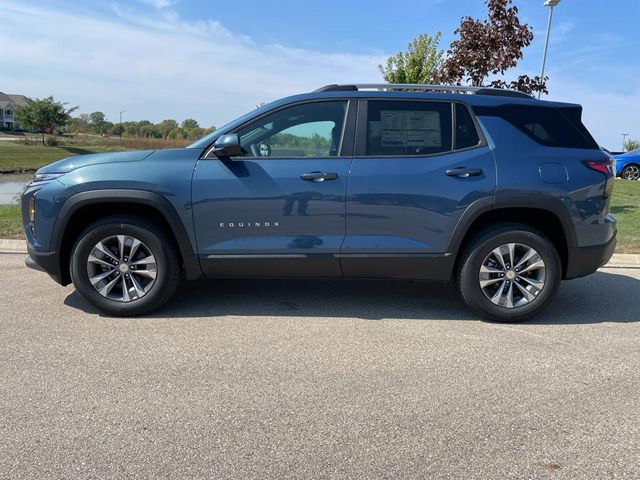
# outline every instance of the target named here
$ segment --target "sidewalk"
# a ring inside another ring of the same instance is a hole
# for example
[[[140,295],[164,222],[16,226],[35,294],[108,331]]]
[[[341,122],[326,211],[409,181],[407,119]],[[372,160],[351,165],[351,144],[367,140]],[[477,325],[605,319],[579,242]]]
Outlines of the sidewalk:
[[[614,254],[610,261],[605,267],[609,267],[618,268],[622,267],[629,268],[640,268],[640,254]],[[22,253],[26,254],[26,243],[22,240],[0,239],[0,253],[12,253],[17,254]]]

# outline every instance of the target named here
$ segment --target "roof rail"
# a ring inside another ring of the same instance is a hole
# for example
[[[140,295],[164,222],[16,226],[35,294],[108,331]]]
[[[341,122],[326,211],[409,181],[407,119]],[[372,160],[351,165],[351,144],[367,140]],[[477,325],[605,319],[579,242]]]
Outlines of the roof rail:
[[[343,91],[376,90],[414,90],[463,93],[471,93],[485,95],[506,96],[532,99],[533,97],[525,93],[519,91],[486,87],[451,85],[435,84],[410,84],[388,83],[371,83],[367,84],[345,84],[343,85],[333,84],[322,87],[314,91],[315,92]]]

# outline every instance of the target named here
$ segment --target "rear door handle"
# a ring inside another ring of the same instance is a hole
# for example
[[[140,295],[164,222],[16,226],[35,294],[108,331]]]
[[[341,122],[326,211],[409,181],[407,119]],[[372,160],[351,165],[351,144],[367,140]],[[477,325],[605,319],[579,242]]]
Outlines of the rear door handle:
[[[305,173],[300,175],[300,179],[307,181],[322,182],[326,180],[334,180],[338,178],[338,174],[335,172],[325,172],[313,171],[315,172]]]
[[[465,178],[473,176],[478,176],[484,173],[482,169],[473,168],[459,167],[454,168],[446,170],[446,176],[452,176],[460,178]]]

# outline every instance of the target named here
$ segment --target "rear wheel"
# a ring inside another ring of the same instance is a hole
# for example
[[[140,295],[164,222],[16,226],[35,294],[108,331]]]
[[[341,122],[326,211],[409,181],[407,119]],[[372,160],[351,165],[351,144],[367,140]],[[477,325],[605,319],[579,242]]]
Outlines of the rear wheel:
[[[635,164],[629,164],[624,167],[621,173],[621,177],[624,179],[636,181],[640,180],[640,166]]]
[[[71,264],[71,275],[74,285],[81,296],[99,310],[110,315],[125,316],[141,315],[157,309],[169,299],[175,291],[180,281],[180,268],[179,259],[172,240],[160,226],[141,217],[128,215],[107,217],[89,226],[79,237],[72,251]]]
[[[537,314],[549,304],[557,291],[561,280],[561,263],[554,245],[540,232],[526,225],[516,224],[500,224],[482,231],[463,253],[456,279],[459,291],[466,304],[486,318],[502,322],[514,322],[526,319]]]

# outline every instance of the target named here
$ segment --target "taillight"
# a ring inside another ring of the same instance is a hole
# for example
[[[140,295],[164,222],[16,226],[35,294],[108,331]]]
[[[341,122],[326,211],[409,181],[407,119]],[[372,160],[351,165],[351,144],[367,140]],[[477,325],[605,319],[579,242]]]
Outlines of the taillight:
[[[583,164],[590,169],[595,170],[605,175],[610,174],[614,175],[614,166],[611,160],[600,161],[592,160],[583,161]]]

